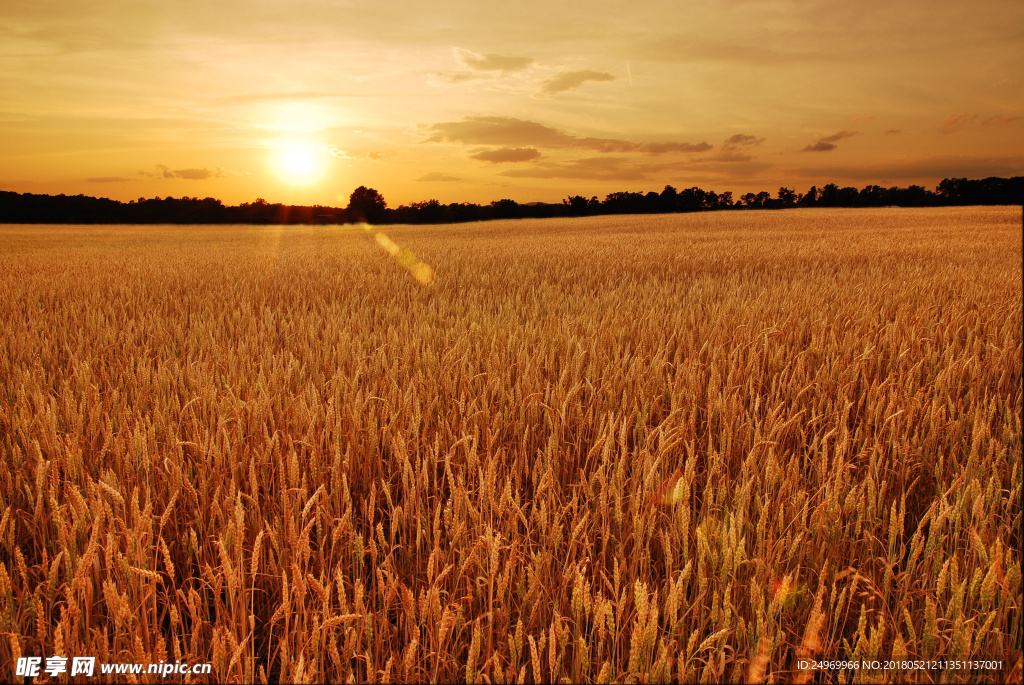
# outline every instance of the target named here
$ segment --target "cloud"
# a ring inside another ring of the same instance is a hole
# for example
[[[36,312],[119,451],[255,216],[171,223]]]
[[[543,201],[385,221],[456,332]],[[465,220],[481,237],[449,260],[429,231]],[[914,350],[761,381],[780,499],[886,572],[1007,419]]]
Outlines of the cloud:
[[[468,116],[458,122],[447,122],[420,126],[429,136],[424,142],[450,142],[463,144],[509,146],[532,146],[552,148],[571,147],[578,139],[558,129],[534,122],[509,117],[493,116]]]
[[[382,151],[372,151],[367,154],[368,158],[372,160],[377,161],[381,159],[386,156],[386,153]]]
[[[437,172],[430,172],[414,180],[424,182],[453,181],[458,181],[462,180],[461,178]]]
[[[766,138],[757,138],[756,136],[748,134],[735,134],[724,140],[723,150],[734,150],[743,147],[750,147],[762,144]]]
[[[432,77],[448,83],[460,83],[468,81],[486,78],[486,74],[474,72],[438,73],[431,73]]]
[[[831,143],[821,140],[811,145],[806,146],[802,151],[807,152],[811,151],[818,152],[834,150],[837,146]]]
[[[342,150],[338,148],[334,147],[325,147],[320,149],[335,157],[343,159],[350,159],[350,157]]]
[[[752,161],[753,157],[747,154],[736,152],[731,148],[723,147],[722,152],[703,158],[707,161],[710,161],[728,163],[735,163]]]
[[[983,126],[1004,125],[1012,123],[1016,121],[1024,120],[1024,116],[1019,115],[1015,116],[995,115],[985,119],[982,123]]]
[[[153,178],[196,180],[207,180],[213,178],[223,178],[231,175],[223,169],[218,167],[213,169],[207,168],[171,169],[167,166],[162,164],[155,165],[157,172],[148,172],[142,169],[137,173],[142,176]]]
[[[518,162],[528,161],[539,158],[541,156],[539,151],[534,148],[510,148],[506,147],[492,150],[484,150],[469,156],[472,158],[493,163]]]
[[[237,105],[285,100],[301,100],[346,97],[361,97],[357,94],[349,94],[305,91],[307,92],[289,92],[258,94],[247,94],[217,98],[213,102],[222,105]]]
[[[945,134],[953,133],[978,122],[978,114],[973,114],[962,113],[960,114],[951,114],[945,119],[940,127],[939,132]],[[1006,125],[1024,119],[1022,115],[1011,116],[1003,115],[993,115],[986,118],[980,122],[982,126],[995,126]]]
[[[224,176],[223,172],[219,169],[198,168],[170,170],[171,177],[189,180],[207,180],[211,178],[220,178]]]
[[[838,147],[834,144],[840,140],[857,134],[857,131],[840,131],[840,132],[820,138],[816,143],[807,146],[801,151],[808,152],[817,152],[830,151]]]
[[[654,155],[670,152],[694,153],[709,150],[713,147],[705,142],[698,143],[668,142],[639,143],[622,140],[574,136],[558,129],[540,123],[508,117],[494,116],[467,116],[462,121],[420,125],[421,131],[427,136],[424,142],[447,142],[463,144],[509,147],[558,148],[581,148],[605,153],[642,152]]]
[[[622,141],[606,141],[609,143],[614,143],[614,150],[608,150],[621,152],[638,151],[654,155],[670,152],[679,152],[690,153],[703,152],[712,149],[713,146],[705,142],[695,144],[674,142],[665,142],[643,143],[639,144]],[[599,140],[586,138],[584,141]],[[593,149],[601,149],[597,147]]]
[[[545,82],[542,88],[542,92],[552,94],[576,89],[586,81],[605,82],[615,81],[615,77],[608,73],[589,70],[584,70],[580,71],[564,72],[557,75]]]
[[[534,58],[509,56],[491,53],[481,54],[455,47],[456,60],[469,71],[459,71],[452,73],[432,73],[431,77],[453,84],[482,79],[490,79],[525,70],[535,62]]]
[[[886,135],[890,135],[902,133],[900,129],[888,129],[884,131],[885,136]]]
[[[786,174],[815,178],[865,180],[878,183],[898,180],[931,178],[937,181],[949,177],[985,178],[991,176],[1011,177],[1024,174],[1024,156],[1011,157],[934,155],[897,158],[874,164],[851,166],[806,167],[784,170]]]
[[[951,114],[945,119],[939,130],[942,134],[949,134],[957,131],[968,125],[974,123],[977,119],[978,114]]]
[[[478,71],[507,71],[511,72],[523,70],[535,62],[534,58],[506,56],[492,53],[480,54],[463,49],[456,49],[457,58],[467,68]]]
[[[845,138],[853,136],[857,134],[857,131],[841,131],[839,132],[822,138],[819,140],[826,142],[833,143]]]
[[[625,157],[600,156],[572,160],[565,162],[541,162],[533,166],[502,171],[499,176],[519,178],[565,178],[591,180],[624,181],[644,180],[682,173],[690,176],[697,174],[719,177],[723,180],[741,175],[755,174],[772,167],[769,163],[752,161],[748,158],[723,161],[707,159],[697,161],[681,160],[658,162],[642,158],[638,159]]]
[[[86,182],[95,183],[113,183],[126,182],[131,181],[136,179],[129,178],[123,177],[92,177],[84,179]]]
[[[550,163],[523,169],[513,169],[501,172],[502,176],[521,178],[564,178],[598,180],[640,180],[648,178],[651,171],[637,165],[627,158],[619,157],[591,157],[560,163]]]

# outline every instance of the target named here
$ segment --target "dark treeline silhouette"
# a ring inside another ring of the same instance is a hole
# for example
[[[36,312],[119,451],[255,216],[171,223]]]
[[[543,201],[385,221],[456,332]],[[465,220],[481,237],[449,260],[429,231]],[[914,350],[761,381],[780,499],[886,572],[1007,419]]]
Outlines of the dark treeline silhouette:
[[[560,203],[518,203],[508,198],[481,205],[466,203],[443,204],[433,199],[389,209],[380,192],[362,185],[352,193],[348,207],[274,205],[261,198],[236,206],[225,206],[219,199],[197,197],[138,199],[127,203],[88,196],[45,195],[0,191],[0,223],[54,223],[305,224],[354,222],[428,224],[515,218],[539,218],[617,214],[633,214],[808,207],[928,207],[962,205],[1024,205],[1024,177],[1002,178],[992,177],[984,179],[946,178],[932,192],[916,184],[906,188],[869,185],[861,189],[828,184],[819,189],[814,185],[803,194],[782,186],[774,196],[768,192],[748,193],[734,200],[732,192],[717,193],[696,187],[680,190],[668,185],[660,192],[614,192],[601,199],[573,194]]]

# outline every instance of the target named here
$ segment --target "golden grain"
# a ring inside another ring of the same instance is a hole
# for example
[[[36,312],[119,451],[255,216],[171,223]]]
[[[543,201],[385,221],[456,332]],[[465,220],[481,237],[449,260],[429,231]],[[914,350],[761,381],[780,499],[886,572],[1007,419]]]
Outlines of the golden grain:
[[[974,671],[970,678],[1001,682],[1020,677],[1021,525],[1022,306],[1020,210],[995,208],[813,210],[503,222],[365,231],[355,227],[0,227],[0,633],[0,669],[22,655],[96,655],[104,659],[212,661],[218,679],[237,681],[693,681],[809,681],[796,660],[813,657],[923,659],[946,655],[1003,661],[1003,671]]]

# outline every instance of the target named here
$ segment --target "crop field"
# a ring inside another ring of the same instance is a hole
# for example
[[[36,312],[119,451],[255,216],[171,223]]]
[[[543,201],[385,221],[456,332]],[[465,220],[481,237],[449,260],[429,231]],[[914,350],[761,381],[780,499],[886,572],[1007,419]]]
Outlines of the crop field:
[[[1020,207],[935,209],[815,209],[510,221],[436,226],[0,226],[0,679],[9,680],[20,657],[95,656],[99,662],[212,663],[212,675],[118,677],[159,682],[694,682],[1021,682],[1022,233]],[[811,668],[822,661],[861,661],[859,671]]]

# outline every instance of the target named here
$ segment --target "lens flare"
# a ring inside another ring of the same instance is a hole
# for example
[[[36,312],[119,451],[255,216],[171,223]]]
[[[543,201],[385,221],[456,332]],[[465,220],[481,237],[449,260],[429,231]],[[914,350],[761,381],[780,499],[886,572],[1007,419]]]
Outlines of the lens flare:
[[[430,265],[420,260],[412,251],[402,248],[383,232],[377,232],[374,236],[375,241],[390,255],[395,258],[402,266],[406,268],[417,281],[425,285],[431,284],[434,279],[434,271]],[[368,224],[360,224],[366,232],[370,232],[373,228]]]

